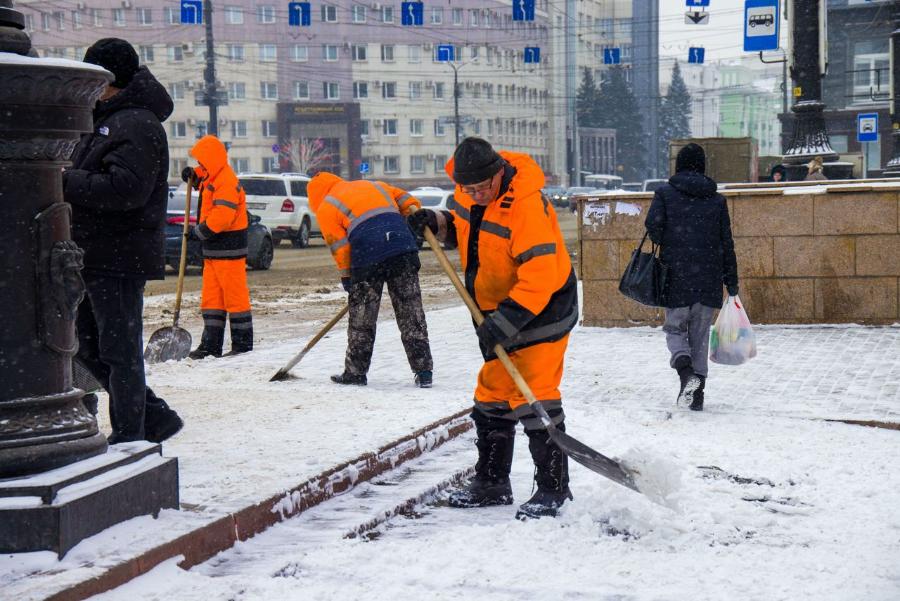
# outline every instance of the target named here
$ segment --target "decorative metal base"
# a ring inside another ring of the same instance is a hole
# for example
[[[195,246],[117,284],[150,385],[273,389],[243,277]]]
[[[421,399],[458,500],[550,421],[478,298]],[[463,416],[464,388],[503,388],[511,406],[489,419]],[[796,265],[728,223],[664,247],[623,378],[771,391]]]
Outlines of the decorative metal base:
[[[838,160],[838,155],[831,147],[826,128],[823,113],[825,105],[821,102],[815,101],[804,101],[793,105],[792,110],[796,115],[795,127],[790,146],[784,155],[783,162],[787,164],[794,164],[805,163],[818,156],[826,162]]]
[[[143,441],[112,446],[105,454],[41,474],[16,479],[0,480],[0,554],[48,550],[55,551],[61,557],[82,540],[123,521],[142,515],[157,515],[162,508],[179,508],[177,458],[162,458],[160,445]]]

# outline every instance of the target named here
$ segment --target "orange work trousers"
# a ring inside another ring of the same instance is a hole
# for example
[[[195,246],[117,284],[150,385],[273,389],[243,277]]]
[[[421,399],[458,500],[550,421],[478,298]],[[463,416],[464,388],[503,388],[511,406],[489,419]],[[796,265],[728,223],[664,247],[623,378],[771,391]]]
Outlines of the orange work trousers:
[[[204,259],[204,267],[201,298],[201,311],[210,310],[224,311],[229,314],[251,312],[251,307],[246,272],[246,258],[238,259]]]
[[[559,388],[563,374],[564,357],[568,342],[568,334],[563,338],[554,342],[536,344],[510,353],[510,357],[537,398],[548,412],[561,407],[561,395]],[[515,417],[522,418],[533,414],[524,397],[498,358],[484,363],[479,373],[475,395],[476,404],[489,413],[496,413],[500,411],[512,412]]]

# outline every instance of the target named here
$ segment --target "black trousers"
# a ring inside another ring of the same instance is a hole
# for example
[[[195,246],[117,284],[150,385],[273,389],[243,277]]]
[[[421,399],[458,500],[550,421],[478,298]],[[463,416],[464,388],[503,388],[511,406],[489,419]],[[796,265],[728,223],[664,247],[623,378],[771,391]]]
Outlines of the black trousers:
[[[143,297],[145,280],[104,276],[87,273],[83,275],[86,285],[86,295],[79,308],[76,324],[79,343],[77,357],[109,394],[110,404],[110,420],[114,434],[119,442],[144,439],[144,408],[146,396],[153,394],[146,389],[143,358],[142,323]]]
[[[405,255],[386,260],[381,264],[366,269],[363,273],[354,271],[349,296],[349,314],[348,345],[345,361],[345,370],[350,374],[365,375],[369,369],[375,341],[377,321],[383,290],[386,283],[403,344],[410,367],[415,372],[432,370],[433,366],[424,311],[422,304],[418,275],[419,264],[416,256],[414,261]]]

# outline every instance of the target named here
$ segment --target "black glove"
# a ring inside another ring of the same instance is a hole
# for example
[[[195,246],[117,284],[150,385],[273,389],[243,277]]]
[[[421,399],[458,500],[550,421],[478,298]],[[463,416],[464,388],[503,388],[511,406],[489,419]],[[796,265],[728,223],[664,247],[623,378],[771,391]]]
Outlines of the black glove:
[[[739,292],[739,286],[736,284],[732,286],[726,286],[727,290],[729,296],[738,296]]]
[[[182,171],[181,176],[182,180],[190,185],[195,189],[199,189],[200,185],[200,180],[197,176],[193,168],[189,167],[185,167]]]
[[[424,238],[424,230],[426,226],[434,233],[436,234],[438,230],[438,226],[436,213],[429,209],[420,209],[410,214],[407,218],[407,222],[414,235],[418,238]]]
[[[501,344],[508,337],[495,322],[492,315],[487,315],[481,325],[476,328],[476,333],[482,346],[492,351],[497,344]]]
[[[349,277],[342,277],[341,279],[341,283],[345,291],[345,292],[349,293],[351,288],[351,278]]]

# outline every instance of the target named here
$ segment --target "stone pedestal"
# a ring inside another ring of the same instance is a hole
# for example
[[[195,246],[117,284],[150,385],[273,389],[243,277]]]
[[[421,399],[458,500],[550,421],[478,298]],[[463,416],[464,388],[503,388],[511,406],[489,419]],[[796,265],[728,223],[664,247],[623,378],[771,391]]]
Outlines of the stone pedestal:
[[[177,458],[162,458],[160,445],[147,442],[133,442],[111,446],[104,454],[40,474],[0,481],[0,553],[11,553],[50,550],[62,556],[82,540],[118,523],[142,515],[157,515],[160,509],[179,507]]]

